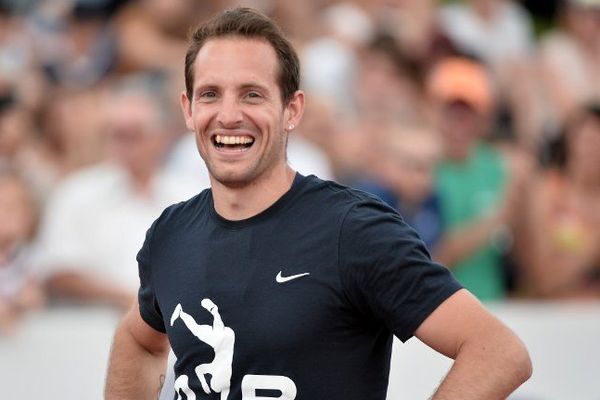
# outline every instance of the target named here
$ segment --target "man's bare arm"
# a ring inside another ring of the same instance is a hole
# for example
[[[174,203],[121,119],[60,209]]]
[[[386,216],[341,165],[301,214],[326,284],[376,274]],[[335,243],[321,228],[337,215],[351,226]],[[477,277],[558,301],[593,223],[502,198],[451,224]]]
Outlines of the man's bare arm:
[[[520,340],[512,331],[493,316],[467,291],[463,289],[456,293],[439,306],[418,328],[415,335],[426,344],[441,353],[456,360],[450,371],[433,396],[431,400],[489,400],[504,399],[530,377],[532,372],[531,362],[526,348]]]
[[[169,347],[166,335],[153,329],[141,318],[137,301],[135,305],[125,316],[116,331],[110,357],[105,390],[105,400],[146,400],[156,398],[163,380]]]

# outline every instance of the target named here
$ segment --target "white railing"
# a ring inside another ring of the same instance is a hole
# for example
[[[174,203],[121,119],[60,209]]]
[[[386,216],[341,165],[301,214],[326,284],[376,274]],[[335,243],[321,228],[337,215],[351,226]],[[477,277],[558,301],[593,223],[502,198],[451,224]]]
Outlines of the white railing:
[[[99,308],[62,308],[52,309],[30,316],[23,321],[13,337],[0,337],[0,399],[34,399],[91,400],[101,399],[106,366],[113,331],[119,316],[110,310]],[[600,303],[587,304],[531,303],[502,303],[488,306],[492,311],[519,334],[529,348],[534,364],[534,376],[511,399],[520,400],[600,400]],[[416,339],[411,339],[405,344],[395,343],[388,399],[399,400],[427,399],[446,372],[451,361],[429,349]]]

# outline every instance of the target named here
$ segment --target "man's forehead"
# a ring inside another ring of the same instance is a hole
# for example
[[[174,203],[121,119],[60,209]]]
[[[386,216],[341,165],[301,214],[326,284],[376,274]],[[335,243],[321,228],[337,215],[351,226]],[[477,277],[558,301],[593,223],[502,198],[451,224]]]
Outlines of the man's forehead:
[[[255,78],[276,77],[278,70],[278,60],[275,50],[268,41],[258,38],[248,38],[236,36],[228,36],[209,39],[202,47],[198,53],[194,65],[196,80],[231,78],[230,73],[235,72],[236,76],[254,77]]]
[[[272,53],[275,57],[275,51],[272,45],[267,39],[259,37],[248,37],[237,35],[226,35],[224,36],[209,38],[204,44],[199,51],[199,54],[208,50],[220,49],[221,48],[236,48],[240,47],[249,48],[251,47],[255,49],[260,48],[267,52]]]

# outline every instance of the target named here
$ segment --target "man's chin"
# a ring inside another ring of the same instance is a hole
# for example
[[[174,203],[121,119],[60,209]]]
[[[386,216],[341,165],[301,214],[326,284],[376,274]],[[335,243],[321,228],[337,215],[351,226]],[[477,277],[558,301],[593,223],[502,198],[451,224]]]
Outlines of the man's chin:
[[[251,173],[246,173],[238,171],[223,172],[223,171],[214,172],[209,170],[213,187],[215,183],[216,183],[222,186],[233,189],[237,189],[245,187],[250,185],[254,178]]]

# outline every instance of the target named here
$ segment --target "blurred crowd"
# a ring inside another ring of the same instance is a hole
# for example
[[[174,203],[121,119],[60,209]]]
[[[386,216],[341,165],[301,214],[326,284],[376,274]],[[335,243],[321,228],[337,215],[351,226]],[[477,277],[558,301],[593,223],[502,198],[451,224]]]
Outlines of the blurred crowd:
[[[513,1],[509,0],[327,0],[293,1],[259,0],[0,0],[0,332],[10,331],[21,313],[59,303],[108,304],[124,310],[136,294],[137,268],[135,257],[148,227],[166,206],[190,197],[209,186],[207,172],[196,150],[193,134],[186,131],[178,103],[183,84],[183,62],[189,29],[218,11],[236,5],[252,6],[275,18],[299,51],[303,69],[302,84],[308,99],[304,120],[289,138],[289,161],[295,169],[371,192],[396,209],[419,232],[435,259],[452,269],[458,279],[484,302],[510,298],[582,300],[600,298],[600,0]]]

